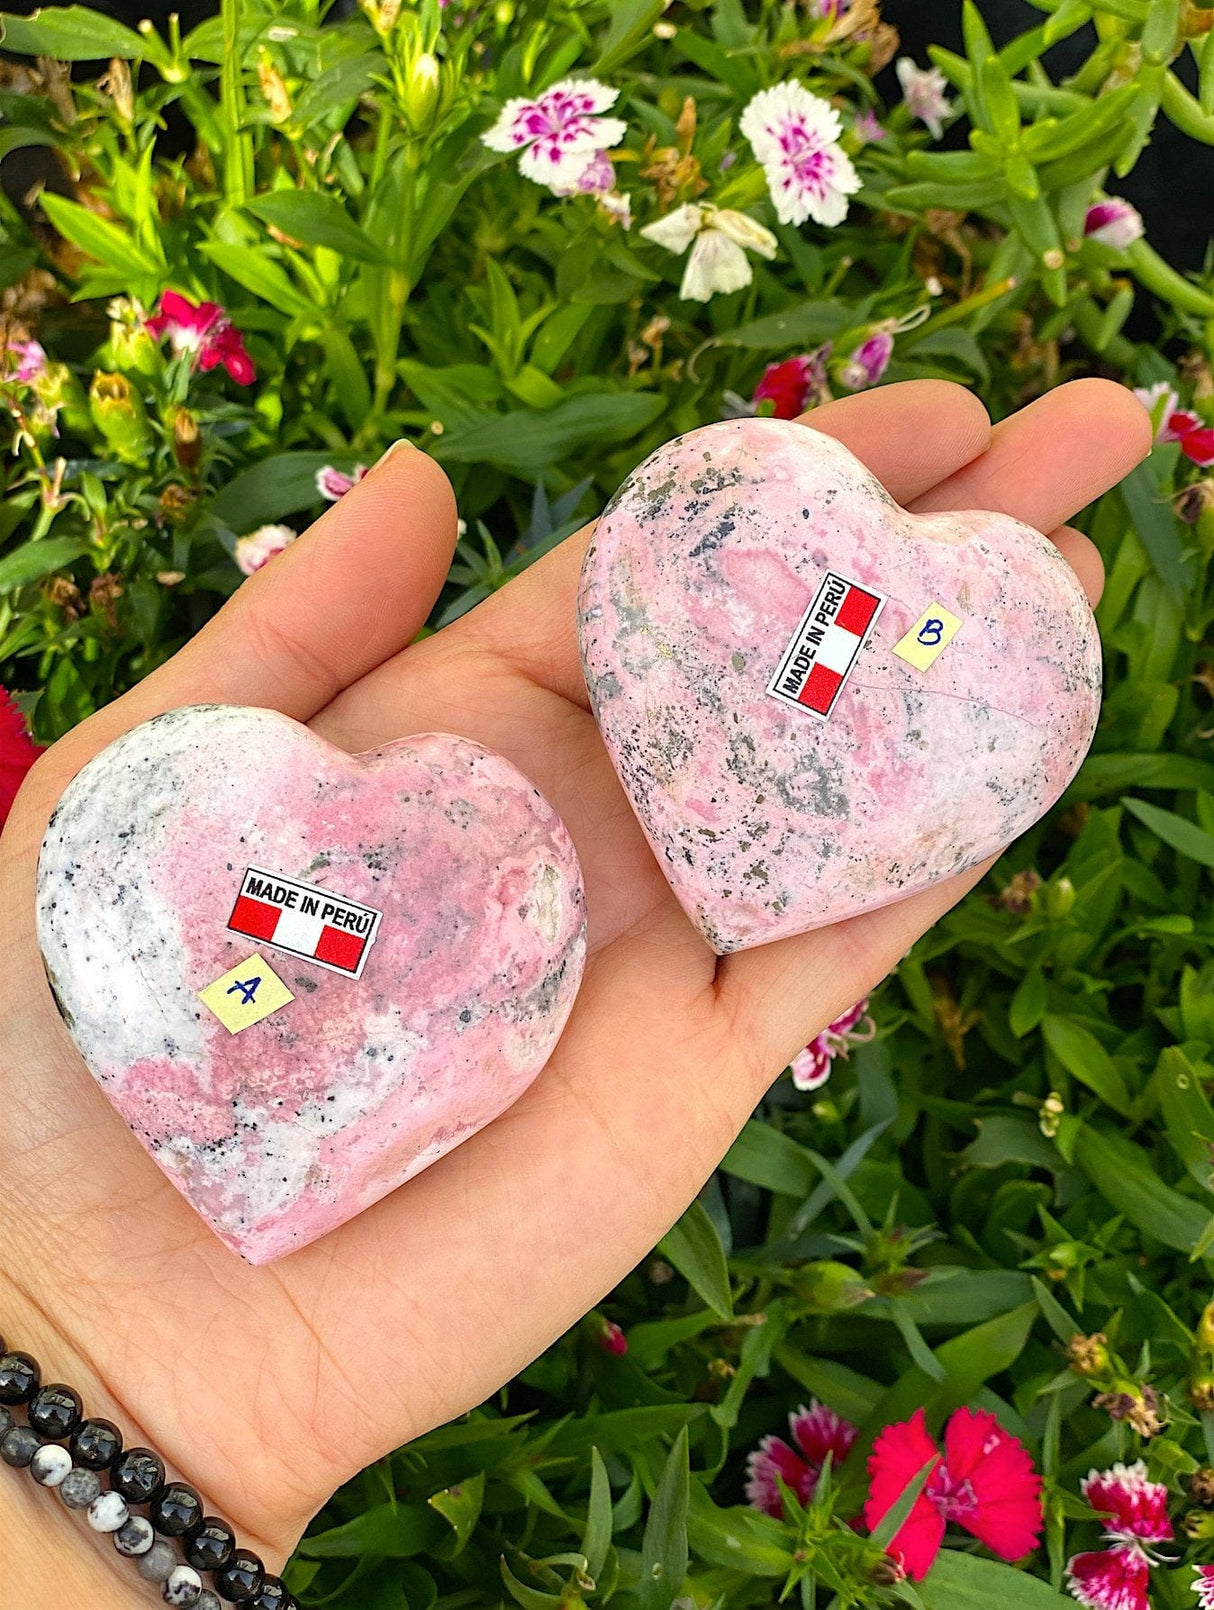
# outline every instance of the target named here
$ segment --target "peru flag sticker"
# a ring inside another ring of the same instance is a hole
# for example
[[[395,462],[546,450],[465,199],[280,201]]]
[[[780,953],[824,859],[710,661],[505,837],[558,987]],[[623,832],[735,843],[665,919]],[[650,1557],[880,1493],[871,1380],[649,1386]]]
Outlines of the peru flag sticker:
[[[771,696],[792,705],[823,721],[829,718],[886,601],[886,596],[829,571],[799,624],[766,691]]]
[[[229,931],[258,941],[348,977],[359,979],[378,930],[382,913],[328,890],[256,867],[248,867],[227,926]]]

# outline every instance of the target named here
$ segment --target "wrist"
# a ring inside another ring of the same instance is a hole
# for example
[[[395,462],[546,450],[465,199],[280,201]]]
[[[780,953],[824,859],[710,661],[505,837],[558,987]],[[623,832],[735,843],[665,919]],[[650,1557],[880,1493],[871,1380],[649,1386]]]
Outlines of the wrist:
[[[94,1610],[113,1610],[161,1603],[159,1586],[140,1577],[137,1560],[118,1553],[112,1535],[94,1530],[83,1511],[67,1509],[56,1489],[38,1485],[29,1470],[0,1463],[0,1605],[6,1610],[56,1610],[63,1604],[86,1603]],[[163,1451],[155,1433],[135,1423],[116,1392],[94,1367],[85,1349],[50,1319],[41,1305],[5,1271],[0,1271],[0,1334],[7,1348],[30,1354],[39,1364],[42,1385],[61,1382],[73,1387],[82,1400],[85,1416],[110,1419],[120,1430],[125,1448],[148,1447],[164,1457],[169,1478],[199,1485],[189,1471],[177,1468]],[[260,1556],[268,1573],[280,1569],[286,1552],[249,1535],[234,1516],[239,1543]],[[19,1424],[27,1418],[25,1406],[14,1406],[10,1412]],[[213,1510],[204,1487],[197,1487],[207,1514]],[[169,1538],[174,1554],[181,1558],[181,1541]],[[132,1514],[147,1515],[147,1509],[132,1504]],[[109,1485],[108,1472],[100,1472],[103,1489]]]

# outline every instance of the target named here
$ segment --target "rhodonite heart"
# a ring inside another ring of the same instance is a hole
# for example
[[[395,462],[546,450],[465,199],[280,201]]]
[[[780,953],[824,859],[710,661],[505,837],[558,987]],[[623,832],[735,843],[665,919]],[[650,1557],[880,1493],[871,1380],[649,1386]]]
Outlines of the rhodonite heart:
[[[48,827],[38,868],[38,934],[48,974],[70,1031],[99,1085],[166,1174],[229,1246],[257,1265],[302,1246],[366,1208],[488,1123],[519,1096],[547,1061],[578,991],[585,954],[585,906],[579,864],[564,825],[530,782],[506,760],[462,738],[428,733],[353,758],[274,711],[209,706],[176,710],[133,729],[97,756],[67,788]]]
[[[719,953],[775,940],[888,904],[975,864],[1013,839],[1058,799],[1092,741],[1099,705],[1102,660],[1091,610],[1070,568],[1045,536],[1005,516],[974,512],[914,516],[902,510],[847,448],[792,421],[741,419],[708,426],[663,446],[632,474],[601,516],[585,561],[579,598],[580,640],[587,687],[608,751],[664,873],[692,921]]]

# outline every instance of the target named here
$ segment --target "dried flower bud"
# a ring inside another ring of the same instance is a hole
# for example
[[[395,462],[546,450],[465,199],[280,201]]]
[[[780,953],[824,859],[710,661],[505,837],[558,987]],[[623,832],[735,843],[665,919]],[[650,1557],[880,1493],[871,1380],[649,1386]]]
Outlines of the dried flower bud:
[[[1214,1469],[1207,1467],[1202,1467],[1188,1475],[1181,1477],[1181,1484],[1192,1502],[1206,1509],[1214,1509]]]
[[[1188,1386],[1188,1394],[1193,1407],[1201,1414],[1214,1414],[1214,1377],[1208,1374],[1190,1379]]]
[[[125,463],[144,463],[152,447],[152,435],[147,421],[142,399],[124,375],[97,370],[93,377],[89,395],[90,410],[93,421],[111,451]]]
[[[1105,1409],[1113,1420],[1125,1422],[1146,1441],[1159,1434],[1164,1428],[1166,1422],[1159,1413],[1160,1399],[1153,1387],[1146,1385],[1139,1387],[1127,1382],[1127,1389],[1101,1394],[1093,1399],[1094,1406]],[[1214,1407],[1214,1384],[1211,1385],[1211,1406]]]
[[[1174,500],[1174,508],[1179,519],[1186,524],[1195,525],[1204,512],[1214,508],[1214,481],[1202,480],[1192,484],[1178,493]]]
[[[195,415],[189,409],[179,408],[173,411],[172,420],[174,455],[179,466],[187,470],[196,469],[201,453],[201,448],[198,423]]]
[[[884,1588],[893,1587],[906,1580],[906,1572],[900,1562],[887,1555],[873,1564],[869,1572],[869,1580],[876,1586]]]
[[[1107,1336],[1100,1331],[1089,1336],[1078,1334],[1073,1336],[1068,1346],[1069,1367],[1076,1373],[1083,1376],[1109,1375],[1113,1367]]]
[[[263,49],[259,56],[258,67],[259,84],[267,104],[271,123],[281,125],[288,121],[293,110],[289,89],[268,51]]]
[[[1034,893],[1042,886],[1043,881],[1036,869],[1026,868],[1014,874],[1005,887],[996,898],[996,903],[1003,909],[1015,915],[1027,915],[1032,909]]]
[[[97,82],[97,88],[109,95],[119,122],[126,128],[130,128],[134,119],[134,97],[131,75],[127,62],[121,58],[113,58],[110,62],[106,74]]]

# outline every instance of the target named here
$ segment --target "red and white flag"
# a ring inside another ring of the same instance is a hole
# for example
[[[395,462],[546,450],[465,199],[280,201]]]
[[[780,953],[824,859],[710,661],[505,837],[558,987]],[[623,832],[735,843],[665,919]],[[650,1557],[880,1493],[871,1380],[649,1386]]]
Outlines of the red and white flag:
[[[355,979],[360,977],[381,920],[380,912],[328,890],[256,867],[247,868],[227,929]]]
[[[797,628],[766,690],[771,696],[794,705],[821,720],[827,720],[876,623],[887,598],[870,587],[863,587],[833,572],[828,572]]]

